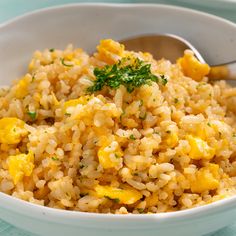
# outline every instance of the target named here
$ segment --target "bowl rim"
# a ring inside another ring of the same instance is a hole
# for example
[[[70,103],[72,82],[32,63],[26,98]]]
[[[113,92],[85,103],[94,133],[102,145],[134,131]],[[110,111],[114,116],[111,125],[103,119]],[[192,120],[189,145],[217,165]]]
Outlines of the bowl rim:
[[[202,1],[192,0],[171,0],[172,3],[177,3],[175,2],[181,3],[185,3],[195,5],[193,6],[204,7],[214,9],[218,9],[220,8],[222,10],[234,10],[231,8],[235,8],[236,7],[236,3],[235,0],[213,0],[215,1],[209,0]]]
[[[138,223],[144,220],[153,219],[163,222],[169,221],[169,223],[175,223],[182,220],[184,218],[189,220],[200,217],[212,215],[221,212],[224,208],[224,211],[229,210],[236,207],[236,196],[232,196],[224,199],[213,202],[209,204],[178,211],[158,213],[148,214],[117,214],[97,213],[76,211],[59,209],[39,205],[8,195],[4,193],[0,192],[0,207],[4,209],[10,210],[15,212],[18,211],[27,216],[36,215],[43,220],[45,217],[50,219],[50,221],[54,221],[58,222],[58,220],[67,218],[70,219],[77,219],[81,217],[85,220],[97,220],[99,217],[102,222],[104,220],[115,221],[117,220],[125,222],[127,219],[136,221]]]
[[[102,220],[116,221],[118,220],[124,222],[128,219],[133,220],[137,223],[147,219],[154,219],[163,222],[167,221],[175,222],[184,218],[191,220],[191,218],[199,217],[203,215],[210,215],[222,211],[222,209],[229,210],[236,206],[236,195],[205,205],[179,211],[151,214],[127,214],[123,215],[117,214],[95,213],[75,211],[51,208],[46,206],[42,206],[28,202],[0,192],[0,207],[15,212],[19,211],[23,214],[31,217],[32,213],[43,220],[48,217],[52,221],[56,221],[67,218],[70,219],[77,219],[81,217],[86,220],[97,220],[98,218]],[[183,7],[164,4],[140,3],[133,4],[131,3],[71,3],[60,5],[47,7],[28,12],[24,14],[17,16],[12,19],[0,23],[0,31],[17,22],[33,16],[42,14],[67,8],[81,7],[84,8],[90,7],[123,8],[160,8],[168,10],[178,11],[192,14],[208,18],[220,23],[230,25],[236,29],[236,24],[226,19],[207,13]]]
[[[156,7],[163,8],[168,8],[171,10],[183,11],[188,12],[194,14],[196,14],[213,19],[219,22],[223,22],[231,25],[232,26],[236,26],[236,23],[233,22],[227,19],[213,14],[198,10],[193,9],[186,7],[167,4],[159,3],[113,3],[97,2],[99,3],[94,2],[90,2],[88,3],[85,2],[81,3],[73,3],[61,4],[53,6],[45,7],[38,9],[37,9],[24,13],[0,23],[0,31],[2,27],[6,27],[15,22],[31,16],[56,10],[59,10],[64,8],[83,7],[98,7],[115,8],[113,7],[119,8],[117,7],[124,8],[141,8],[145,7],[156,8]]]

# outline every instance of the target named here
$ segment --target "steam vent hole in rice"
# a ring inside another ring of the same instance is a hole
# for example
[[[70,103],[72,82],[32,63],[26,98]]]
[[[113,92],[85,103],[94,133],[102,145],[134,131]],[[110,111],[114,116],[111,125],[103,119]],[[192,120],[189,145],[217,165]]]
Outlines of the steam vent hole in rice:
[[[183,56],[174,64],[164,59],[157,61],[147,52],[126,51],[123,45],[110,39],[101,40],[95,54],[91,56],[79,48],[74,49],[70,44],[64,51],[53,49],[35,52],[28,66],[28,73],[14,82],[9,88],[2,88],[0,94],[0,191],[26,201],[54,208],[87,212],[122,214],[133,213],[138,214],[177,211],[207,204],[235,194],[236,158],[236,121],[235,117],[236,89],[222,81],[209,83],[207,78],[210,68],[196,59],[191,51],[186,51]]]

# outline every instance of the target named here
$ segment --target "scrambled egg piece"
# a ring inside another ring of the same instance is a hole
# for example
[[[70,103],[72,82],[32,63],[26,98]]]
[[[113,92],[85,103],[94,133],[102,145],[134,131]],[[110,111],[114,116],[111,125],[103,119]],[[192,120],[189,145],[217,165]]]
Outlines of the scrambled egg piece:
[[[7,144],[15,144],[19,143],[24,136],[27,135],[27,132],[24,127],[24,121],[14,117],[5,117],[1,119],[0,120],[0,143]]]
[[[81,59],[75,58],[76,57],[76,53],[70,52],[72,53],[67,53],[64,57],[65,60],[68,61],[73,62],[74,65],[81,65],[82,61]],[[77,51],[81,52],[81,51],[79,48]]]
[[[12,156],[9,156],[8,161],[9,168],[9,172],[13,179],[14,183],[15,184],[16,184],[23,179],[24,176],[30,176],[32,173],[34,166],[34,154],[31,152],[27,153],[29,154],[20,154]]]
[[[103,186],[99,185],[95,187],[95,191],[96,191],[98,196],[101,197],[106,197],[113,200],[117,203],[126,204],[132,204],[142,198],[142,194],[138,191],[132,188],[126,189],[117,188],[109,186]]]
[[[213,190],[217,188],[218,188],[219,184],[219,166],[216,164],[209,164],[208,166],[204,167],[197,171],[196,175],[196,179],[191,183],[191,191],[195,193],[201,193],[207,190]]]
[[[98,156],[99,162],[103,167],[105,169],[111,168],[115,168],[119,166],[120,162],[120,158],[123,157],[123,153],[119,145],[117,145],[113,151],[111,147],[110,146],[112,142],[109,139],[104,137],[104,139],[101,139],[102,146],[99,148],[98,152]]]
[[[172,148],[176,146],[177,145],[179,140],[178,137],[177,133],[173,132],[172,132],[167,136],[166,143],[168,146],[168,147]]]
[[[178,59],[177,63],[180,65],[183,71],[184,75],[188,76],[197,81],[201,81],[205,75],[206,76],[210,71],[210,67],[206,64],[199,62],[192,52],[188,50],[186,50],[184,55],[182,58]]]
[[[191,136],[193,135],[189,135],[188,134],[187,139],[191,148],[189,155],[192,159],[197,160],[204,159],[209,160],[213,158],[215,154],[215,149],[209,146],[206,141],[202,140],[203,139],[196,137]]]
[[[196,127],[196,133],[195,131],[196,136],[204,140],[207,138],[208,134],[208,132],[205,126],[206,125],[198,125],[200,126]]]
[[[28,89],[29,81],[27,76],[23,77],[16,85],[15,90],[15,94],[16,98],[20,99],[24,97],[28,94]]]
[[[124,45],[120,44],[119,43],[114,41],[110,39],[105,39],[100,41],[100,45],[97,46],[98,54],[99,59],[109,64],[113,64],[114,63],[124,55]]]
[[[88,95],[83,96],[79,97],[81,98],[69,100],[64,103],[63,108],[63,112],[66,113],[67,109],[67,108],[77,106],[78,104],[85,105],[87,104],[90,99],[91,101],[92,96]]]
[[[158,198],[158,194],[156,193],[151,194],[149,197],[148,196],[145,200],[146,202],[146,206],[149,207],[156,206],[159,200]]]

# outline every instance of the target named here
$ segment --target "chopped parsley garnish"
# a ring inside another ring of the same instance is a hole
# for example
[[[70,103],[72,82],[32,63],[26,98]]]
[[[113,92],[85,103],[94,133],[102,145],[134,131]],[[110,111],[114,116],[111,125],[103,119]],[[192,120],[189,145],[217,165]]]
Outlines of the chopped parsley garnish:
[[[164,85],[166,85],[168,81],[166,77],[164,75],[160,75],[160,77],[162,85],[166,86]]]
[[[141,120],[145,120],[147,115],[146,111],[144,114],[139,116],[139,117]]]
[[[62,65],[66,66],[67,67],[73,67],[73,65],[71,64],[67,64],[65,63],[65,59],[63,57],[61,60]]]
[[[60,160],[56,157],[52,157],[52,160],[56,161]]]
[[[35,75],[33,75],[32,78],[32,83],[35,79]]]
[[[207,124],[210,128],[211,126],[211,125],[209,121]]]
[[[143,106],[143,100],[140,100],[140,104],[139,107]]]
[[[120,199],[118,198],[112,198],[108,196],[103,196],[106,198],[115,202],[115,203],[119,203],[120,201]]]
[[[87,89],[89,93],[94,93],[94,92],[102,90],[105,85],[112,89],[118,89],[122,85],[126,87],[126,89],[129,93],[133,92],[135,88],[138,88],[145,84],[150,85],[152,81],[157,82],[161,82],[164,86],[167,82],[167,80],[163,74],[159,77],[151,73],[151,64],[148,64],[138,58],[133,59],[128,57],[120,60],[114,65],[107,65],[102,68],[95,68],[93,72],[96,78],[93,85]]]
[[[71,116],[71,114],[69,113],[65,113],[66,116]]]
[[[119,155],[115,153],[115,157],[117,158],[121,158],[120,157]]]
[[[112,200],[116,203],[119,203],[120,201],[120,199],[119,198],[115,198]]]
[[[144,212],[144,208],[137,208],[137,209],[139,213],[143,213]]]
[[[136,140],[135,136],[132,134],[131,134],[129,138],[132,140]]]
[[[32,120],[34,120],[36,117],[36,112],[34,112],[28,111],[27,114],[29,115]]]
[[[179,99],[178,98],[174,98],[174,102],[175,104],[179,102]]]
[[[122,120],[122,118],[125,114],[125,111],[122,111],[122,114],[121,114],[119,119],[121,123]]]
[[[208,83],[204,82],[200,82],[196,87],[196,89],[198,89],[202,86],[206,85]]]
[[[80,163],[79,166],[81,169],[87,166],[83,165],[85,164]]]
[[[51,52],[54,52],[55,50],[56,49],[52,48],[48,50]]]

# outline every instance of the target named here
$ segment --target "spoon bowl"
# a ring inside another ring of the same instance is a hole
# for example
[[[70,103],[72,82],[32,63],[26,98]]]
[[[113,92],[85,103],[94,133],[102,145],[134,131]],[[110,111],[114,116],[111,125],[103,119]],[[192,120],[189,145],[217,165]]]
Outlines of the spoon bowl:
[[[137,51],[148,52],[152,54],[156,60],[163,58],[170,60],[174,64],[178,58],[182,57],[185,50],[189,49],[193,51],[197,59],[202,63],[206,63],[206,62],[196,48],[189,42],[185,39],[179,36],[171,34],[161,34],[157,35],[143,35],[130,38],[119,41],[124,44],[127,50],[132,50]],[[232,61],[234,62],[224,63],[225,64],[212,65],[210,72],[208,76],[210,80],[236,80],[236,61]]]
[[[201,55],[193,45],[186,40],[182,38],[179,36],[171,34],[161,34],[157,35],[146,35],[134,37],[122,40],[120,40],[120,43],[124,44],[127,50],[131,50],[138,51],[147,52],[151,53],[154,57],[154,58],[158,60],[164,58],[168,59],[169,60],[173,63],[175,63],[177,59],[183,56],[183,52],[188,49],[191,49],[200,62],[205,63],[205,61]]]

